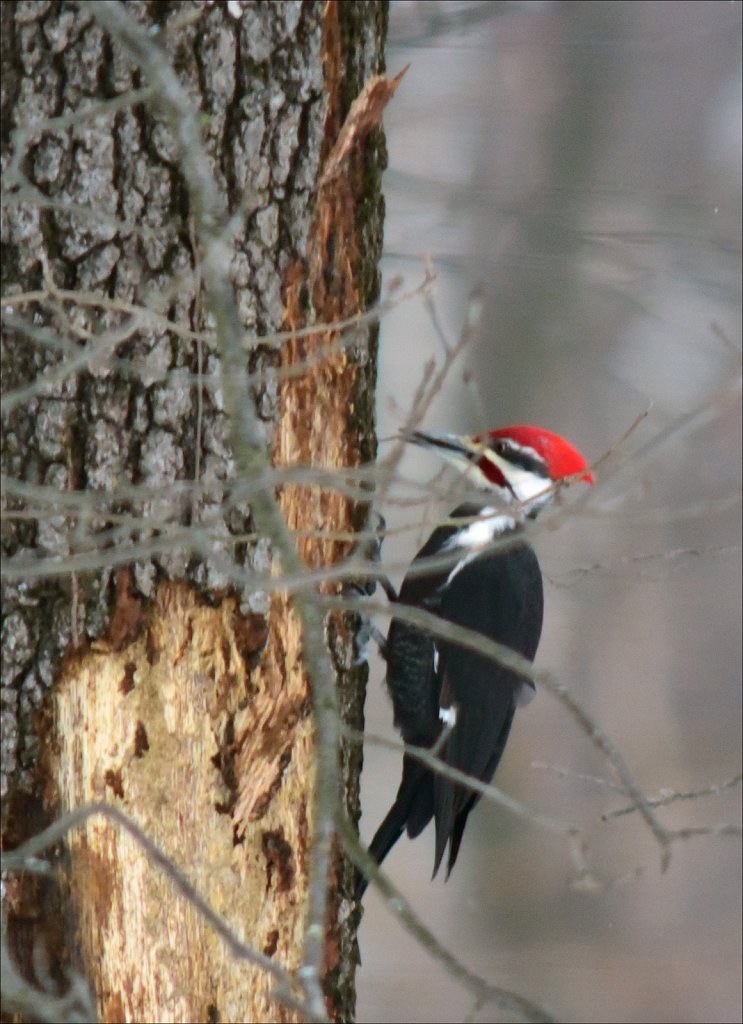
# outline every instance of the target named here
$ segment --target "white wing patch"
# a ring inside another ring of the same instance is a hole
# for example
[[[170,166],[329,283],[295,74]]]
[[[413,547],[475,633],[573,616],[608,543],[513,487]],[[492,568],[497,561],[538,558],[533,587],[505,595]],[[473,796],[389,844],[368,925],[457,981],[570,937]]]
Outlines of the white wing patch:
[[[457,713],[455,705],[447,708],[441,707],[439,709],[439,717],[446,727],[453,728],[456,723],[457,717]]]

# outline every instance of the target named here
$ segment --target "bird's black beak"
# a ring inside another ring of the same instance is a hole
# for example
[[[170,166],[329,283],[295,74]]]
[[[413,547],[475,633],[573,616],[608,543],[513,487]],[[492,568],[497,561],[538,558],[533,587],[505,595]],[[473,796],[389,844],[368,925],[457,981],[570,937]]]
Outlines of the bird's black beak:
[[[482,453],[480,445],[474,442],[473,438],[463,435],[459,435],[415,430],[413,431],[400,431],[399,435],[400,439],[408,443],[414,444],[427,450],[436,452],[449,461],[461,467],[474,459],[478,459]]]

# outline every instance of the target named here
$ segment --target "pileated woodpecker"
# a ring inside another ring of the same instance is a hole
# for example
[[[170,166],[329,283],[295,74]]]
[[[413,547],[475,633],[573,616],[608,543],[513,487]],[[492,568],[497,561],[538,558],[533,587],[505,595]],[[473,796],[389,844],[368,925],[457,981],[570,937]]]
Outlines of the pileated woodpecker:
[[[558,484],[570,478],[594,482],[584,457],[562,437],[534,426],[513,426],[472,437],[414,431],[400,435],[406,441],[438,453],[465,471],[465,477],[489,496],[458,506],[418,552],[396,599],[402,604],[427,609],[445,620],[478,632],[533,661],[539,641],[543,614],[542,579],[536,555],[522,535],[522,520],[533,517],[553,499]],[[399,618],[392,618],[384,652],[387,665],[386,683],[393,703],[395,723],[405,743],[431,749],[447,729],[437,756],[446,764],[488,784],[492,779],[505,747],[517,705],[530,697],[534,684],[493,659],[432,634]],[[467,818],[480,796],[405,755],[397,798],[371,841],[369,852],[379,864],[404,832],[414,839],[434,817],[436,831],[434,869],[436,875],[448,844],[447,877],[455,864]],[[360,900],[368,881],[360,876],[356,896]],[[437,557],[439,564],[426,571],[424,560]]]

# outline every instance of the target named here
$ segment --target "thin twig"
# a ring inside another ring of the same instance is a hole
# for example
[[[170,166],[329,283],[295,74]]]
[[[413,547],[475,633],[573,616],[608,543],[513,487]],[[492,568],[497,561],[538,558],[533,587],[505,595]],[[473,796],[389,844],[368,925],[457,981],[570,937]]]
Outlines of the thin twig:
[[[277,996],[286,1004],[315,1020],[309,1007],[291,994],[296,980],[272,959],[241,940],[230,927],[193,886],[186,876],[134,821],[116,807],[99,801],[71,811],[12,851],[1,853],[3,871],[23,871],[47,849],[64,839],[69,831],[85,823],[90,817],[101,815],[119,826],[143,849],[148,859],[156,865],[172,883],[174,887],[196,910],[226,945],[235,959],[247,962],[269,973],[278,984]],[[324,1013],[319,1019],[325,1020]]]
[[[373,859],[361,846],[353,828],[345,815],[339,812],[336,822],[338,833],[350,858],[363,873],[372,880],[385,898],[388,907],[398,919],[409,934],[445,969],[447,973],[483,1003],[493,1003],[506,1012],[513,1013],[528,1021],[541,1022],[551,1022],[556,1019],[542,1007],[523,997],[506,989],[491,984],[472,972],[445,946],[441,943],[417,916],[410,905],[379,868]]]
[[[664,807],[679,801],[695,800],[704,796],[717,795],[740,786],[743,779],[743,773],[738,773],[730,779],[722,783],[712,785],[691,791],[681,791],[663,792],[659,797],[648,800],[648,805],[653,808]],[[637,806],[631,805],[601,815],[601,821],[608,821],[612,819],[634,813],[638,810]]]

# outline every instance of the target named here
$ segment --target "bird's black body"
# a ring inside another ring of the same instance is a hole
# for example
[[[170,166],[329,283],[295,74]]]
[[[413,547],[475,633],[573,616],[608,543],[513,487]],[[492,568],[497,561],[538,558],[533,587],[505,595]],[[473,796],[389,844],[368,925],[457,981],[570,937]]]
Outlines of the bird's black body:
[[[444,728],[440,709],[455,708],[456,720],[438,756],[447,764],[486,783],[491,780],[502,755],[522,688],[527,684],[523,678],[493,659],[447,640],[435,637],[402,619],[392,619],[386,644],[387,684],[392,699],[396,724],[405,743],[432,748]],[[418,553],[412,566],[435,554],[452,555],[450,564],[427,573],[410,572],[403,582],[398,598],[401,604],[420,607],[504,645],[531,660],[536,652],[542,627],[543,601],[541,572],[534,552],[513,527],[501,534],[502,542],[494,546],[482,545],[482,555],[473,546],[458,548],[462,528],[451,522],[437,529]],[[415,838],[434,817],[436,828],[435,875],[448,845],[447,875],[456,860],[466,820],[480,796],[405,756],[401,783],[394,803],[371,842],[370,853],[379,864],[405,830]],[[465,504],[456,509],[449,519],[464,518],[464,523],[483,513],[482,505]],[[362,895],[367,882],[361,880],[357,894]]]

